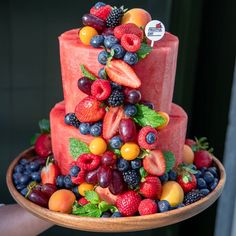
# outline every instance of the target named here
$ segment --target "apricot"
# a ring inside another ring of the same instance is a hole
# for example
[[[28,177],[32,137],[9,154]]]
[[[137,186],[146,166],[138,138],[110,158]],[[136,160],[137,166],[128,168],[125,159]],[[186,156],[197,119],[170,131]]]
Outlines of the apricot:
[[[130,23],[134,23],[135,24],[139,27],[140,27],[144,28],[149,21],[151,21],[151,16],[148,12],[143,9],[139,8],[134,8],[126,12],[122,18],[122,24]]]
[[[192,164],[194,160],[194,153],[191,148],[190,146],[189,148],[189,146],[185,144],[183,148],[183,162],[186,164]]]
[[[160,200],[167,200],[173,208],[174,207],[178,205],[183,202],[184,196],[184,192],[182,188],[177,182],[173,181],[169,181],[165,183],[162,188],[162,192]]]
[[[157,126],[157,130],[160,130],[164,128],[168,125],[170,118],[168,114],[164,112],[160,112],[162,111],[158,112],[165,120],[165,123],[162,125],[158,127]]]
[[[50,210],[58,212],[67,213],[71,213],[73,204],[76,199],[76,198],[73,192],[69,190],[65,189],[61,189],[59,190],[58,190],[52,194],[49,200],[48,206]]]
[[[86,182],[83,183],[78,186],[78,191],[80,195],[85,196],[85,191],[92,190],[93,190],[94,186],[94,185],[86,183]]]

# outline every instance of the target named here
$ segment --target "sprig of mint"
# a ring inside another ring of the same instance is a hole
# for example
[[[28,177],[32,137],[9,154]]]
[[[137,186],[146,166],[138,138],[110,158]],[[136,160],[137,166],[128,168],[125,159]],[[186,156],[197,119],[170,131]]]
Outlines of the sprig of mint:
[[[97,80],[97,77],[96,77],[86,69],[84,65],[82,65],[84,64],[80,65],[81,70],[84,76],[90,79],[91,80]]]
[[[98,195],[95,191],[89,190],[87,191],[85,191],[85,195],[86,201],[87,199],[90,203],[94,204],[98,204],[100,200]]]
[[[166,165],[166,169],[165,173],[168,173],[175,165],[176,160],[174,154],[170,151],[167,151],[163,152],[163,153],[165,160]]]
[[[146,177],[147,177],[148,173],[147,172],[144,168],[145,167],[141,167],[139,170],[139,171],[141,178],[141,182],[144,182]]]
[[[179,164],[178,168],[180,171],[181,173],[181,170],[188,173],[195,174],[198,172],[194,169],[194,165],[192,164],[187,165],[187,164],[182,163],[180,164]]]
[[[143,127],[146,126],[150,126],[154,128],[156,128],[164,124],[165,123],[165,119],[157,112],[149,108],[149,107],[142,104],[136,104],[137,109],[137,113],[136,114],[133,118],[133,120],[141,126]]]
[[[79,140],[74,138],[70,138],[69,140],[70,148],[70,153],[72,156],[74,160],[78,160],[77,159],[81,154],[85,153],[89,153],[90,151],[89,152],[89,147],[83,142]]]
[[[195,137],[196,145],[192,145],[192,147],[191,147],[194,152],[201,150],[206,150],[211,153],[213,153],[214,149],[211,147],[210,146],[208,141],[206,137],[203,137],[199,138]]]
[[[139,60],[144,59],[152,50],[152,46],[151,48],[148,44],[144,43],[141,43],[141,47],[140,48],[136,53],[139,59]]]

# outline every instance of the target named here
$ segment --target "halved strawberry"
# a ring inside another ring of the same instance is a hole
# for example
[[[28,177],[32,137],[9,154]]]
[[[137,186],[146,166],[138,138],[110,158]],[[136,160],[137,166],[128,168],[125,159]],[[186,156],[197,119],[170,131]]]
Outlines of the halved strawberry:
[[[166,169],[166,164],[164,156],[161,150],[151,150],[148,155],[143,159],[143,166],[146,171],[150,174],[158,176],[160,176],[164,174]]]
[[[47,157],[52,154],[52,152],[51,137],[49,133],[42,133],[44,134],[40,134],[38,138],[36,139],[35,146],[35,150],[37,154],[41,157]]]
[[[119,130],[119,126],[121,119],[125,117],[125,116],[124,112],[123,107],[110,107],[108,112],[105,115],[103,122],[103,137],[108,140],[112,138],[118,131]]]
[[[75,109],[75,113],[77,118],[80,122],[95,122],[101,120],[104,116],[106,112],[103,104],[95,98],[90,96],[86,97],[78,103]]]
[[[51,162],[48,162],[47,160],[46,166],[43,167],[41,171],[41,180],[42,184],[44,184],[48,183],[53,184],[55,185],[56,183],[56,179],[57,177],[60,173],[60,171],[58,167],[55,163]]]
[[[140,80],[134,71],[131,66],[130,66],[122,60],[112,60],[106,65],[105,69],[109,78],[114,82],[118,84],[132,88],[138,88],[141,86],[141,82]]]

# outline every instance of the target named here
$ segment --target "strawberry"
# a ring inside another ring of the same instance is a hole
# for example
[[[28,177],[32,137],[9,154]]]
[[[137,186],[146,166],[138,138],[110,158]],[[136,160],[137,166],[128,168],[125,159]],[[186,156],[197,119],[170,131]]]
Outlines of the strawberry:
[[[143,159],[143,166],[146,171],[150,174],[153,175],[160,176],[164,174],[166,169],[166,164],[165,159],[163,153],[159,150],[152,150],[154,151],[150,151],[147,156]]]
[[[155,199],[159,199],[161,195],[162,189],[162,187],[160,179],[156,176],[148,176],[144,179],[146,180],[140,184],[140,194],[146,198]]]
[[[131,66],[130,66],[122,60],[111,60],[105,67],[105,71],[106,69],[107,74],[112,81],[118,84],[132,88],[136,88],[140,87],[141,83],[140,79],[139,79]]]
[[[158,210],[157,205],[154,200],[149,199],[145,199],[141,201],[138,208],[139,213],[141,216],[144,215],[148,215],[157,213]]]
[[[86,97],[78,103],[75,109],[75,113],[77,118],[80,122],[95,122],[100,120],[104,117],[105,113],[106,113],[105,108],[102,103],[95,98],[90,96]]]
[[[71,176],[72,183],[76,184],[77,185],[81,184],[85,182],[85,177],[87,172],[86,171],[82,169],[83,170],[80,170],[79,174],[75,177]]]
[[[196,141],[195,141],[191,139],[187,139],[184,141],[186,142],[184,143],[190,147],[194,146],[195,144],[196,146]]]
[[[49,157],[46,164],[47,165],[43,167],[41,171],[41,180],[42,184],[46,184],[47,183],[51,184],[56,185],[56,179],[58,175],[59,177],[60,172],[58,167],[55,163],[51,162],[50,158]]]
[[[103,137],[108,140],[110,139],[118,132],[119,128],[119,124],[122,118],[125,116],[124,113],[123,107],[110,107],[108,112],[105,115],[103,122]]]
[[[203,167],[209,168],[212,164],[212,157],[210,153],[206,150],[199,150],[201,151],[196,151],[194,154],[194,163],[198,169],[202,168]]]
[[[126,51],[131,52],[135,52],[139,50],[141,46],[141,41],[139,37],[137,35],[133,34],[124,34],[121,39],[121,44]]]
[[[108,80],[98,79],[94,82],[93,83],[91,87],[91,91],[92,97],[93,95],[96,99],[100,101],[105,100],[110,96],[112,89],[111,91],[111,86],[109,81]]]
[[[116,38],[121,39],[124,34],[133,34],[137,36],[141,39],[143,38],[143,32],[136,24],[132,23],[126,23],[128,24],[123,24],[118,26],[114,28],[114,34]]]
[[[150,126],[145,126],[139,131],[138,138],[138,142],[139,146],[145,149],[150,149],[148,150],[156,149],[158,144],[158,140],[157,137],[158,135],[157,130]]]
[[[91,153],[83,153],[85,154],[81,154],[77,160],[77,164],[79,168],[80,167],[82,170],[91,171],[97,169],[100,164],[101,160],[101,157],[93,154]]]
[[[35,146],[35,150],[37,154],[41,157],[47,157],[52,154],[51,137],[52,136],[48,133],[42,133],[42,135],[41,133],[37,139],[36,138]]]
[[[186,193],[192,191],[190,190],[196,189],[197,185],[197,181],[195,176],[191,173],[186,173],[186,172],[182,174],[177,177],[177,181],[180,185],[184,191]]]
[[[116,205],[120,213],[124,216],[133,216],[138,210],[139,205],[141,201],[141,198],[139,194],[132,190],[129,190],[119,195],[116,201]]]
[[[90,9],[90,14],[94,15],[103,20],[106,20],[110,13],[112,9],[113,8],[109,5],[104,5],[106,6],[102,6],[98,8],[96,7],[95,6]]]

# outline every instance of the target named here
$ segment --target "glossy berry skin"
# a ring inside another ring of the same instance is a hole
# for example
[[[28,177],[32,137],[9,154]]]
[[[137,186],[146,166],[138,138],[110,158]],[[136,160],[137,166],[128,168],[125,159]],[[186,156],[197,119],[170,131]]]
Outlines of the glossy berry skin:
[[[197,187],[197,182],[196,178],[193,174],[189,173],[189,174],[185,176],[179,175],[177,179],[177,181],[180,185],[184,191],[186,193],[191,191]]]
[[[207,184],[209,184],[213,182],[214,180],[214,176],[211,172],[207,171],[206,171],[203,176],[203,177]]]
[[[135,170],[129,170],[125,172],[123,172],[123,178],[124,180],[131,189],[133,189],[137,187],[138,186],[141,179],[139,172]]]
[[[107,75],[105,69],[106,68],[101,68],[98,73],[99,78],[102,79],[106,80],[107,79]]]
[[[123,144],[122,140],[121,140],[120,136],[114,136],[109,142],[111,148],[115,149],[119,149]]]
[[[135,105],[131,104],[127,105],[126,105],[124,109],[126,116],[131,117],[135,116],[137,112],[137,109]]]
[[[111,216],[111,218],[117,218],[122,217],[122,214],[119,212],[114,212]]]
[[[81,123],[79,127],[79,129],[80,133],[86,135],[90,133],[90,123]]]
[[[80,170],[81,169],[77,166],[75,165],[71,167],[70,170],[70,175],[74,177],[76,177],[78,174]]]
[[[78,186],[75,186],[72,188],[72,192],[75,194],[76,198],[77,199],[81,197],[81,196],[78,191]]]
[[[79,32],[79,37],[81,41],[84,45],[90,45],[90,42],[92,38],[93,37],[98,34],[98,33],[95,28],[88,26],[86,26],[82,28]]]
[[[90,184],[94,184],[94,185],[98,183],[98,177],[97,175],[99,168],[98,169],[87,172],[85,177],[85,181]]]
[[[32,180],[38,182],[38,183],[41,182],[41,176],[40,172],[32,172],[31,175]]]
[[[174,181],[176,181],[177,177],[177,175],[176,171],[172,170],[170,170],[168,174],[169,179],[168,177],[168,179]]]
[[[208,171],[214,175],[214,177],[218,177],[218,175],[217,168],[215,167],[211,167],[207,169],[209,170]]]
[[[98,60],[100,64],[105,65],[106,65],[108,57],[108,53],[105,51],[101,51],[98,55]]]
[[[140,153],[140,149],[138,145],[136,143],[132,142],[128,142],[124,144],[121,148],[121,155],[124,159],[129,161],[133,160],[138,157],[139,153]]]
[[[204,196],[206,196],[210,193],[209,189],[205,188],[204,189],[200,189],[200,193]]]
[[[93,83],[93,81],[86,77],[83,77],[79,79],[77,84],[79,89],[84,93],[88,95],[91,95],[91,87]]]
[[[124,34],[121,38],[121,44],[124,48],[126,51],[131,52],[135,52],[139,50],[141,46],[141,40],[137,35],[133,34]]]
[[[15,166],[14,171],[14,172],[19,173],[23,173],[24,169],[23,165],[18,164],[18,165]]]
[[[66,175],[64,178],[64,184],[65,188],[69,189],[73,187],[73,182],[72,184],[71,176],[70,175]]]
[[[213,183],[212,181],[209,185],[210,190],[213,191],[216,187],[218,184],[219,180],[216,178],[214,178]]]
[[[123,58],[126,52],[124,48],[119,44],[116,44],[112,46],[111,49],[112,50],[114,50],[114,58],[119,59]]]
[[[150,126],[146,126],[140,129],[138,136],[138,142],[139,146],[145,149],[154,150],[152,149],[157,149],[158,145],[158,135],[157,130]]]
[[[89,149],[92,154],[97,155],[102,155],[106,150],[107,149],[107,145],[104,139],[100,137],[96,137],[98,138],[95,138],[90,142]]]
[[[23,160],[22,158],[19,162],[20,165],[24,166],[29,163],[29,160],[23,158]]]
[[[95,81],[92,85],[91,90],[92,96],[94,96],[97,100],[102,101],[107,99],[110,95],[112,90],[111,91],[111,86],[109,81],[107,80],[99,79]]]
[[[56,186],[53,184],[44,184],[43,186],[42,184],[40,191],[49,199],[53,193],[57,190]]]
[[[37,154],[41,157],[47,157],[51,154],[52,154],[51,138],[50,134],[46,133],[44,133],[40,135],[37,139],[35,143],[35,150]]]
[[[97,35],[93,36],[90,42],[90,45],[94,47],[94,48],[98,48],[102,46],[103,46],[104,38],[104,36],[102,35]]]
[[[141,159],[135,158],[137,159],[132,160],[131,163],[131,168],[135,170],[138,170],[140,167],[141,169],[142,163]]]
[[[139,102],[141,99],[141,95],[140,91],[136,90],[130,90],[128,93],[126,98],[127,102],[132,103],[130,104],[135,104]]]
[[[105,165],[104,165],[100,167],[98,171],[98,174],[97,174],[99,186],[102,186],[100,187],[104,188],[108,187],[111,182],[112,176],[112,172],[111,168]]]
[[[101,163],[104,165],[109,166],[113,166],[116,162],[116,155],[111,151],[107,151],[102,155],[101,159]]]
[[[91,126],[90,130],[90,134],[95,137],[97,137],[101,135],[102,131],[102,127],[97,124],[95,124]]]
[[[28,196],[28,199],[33,202],[43,207],[48,207],[48,200],[47,196],[44,195],[41,191],[33,189]]]
[[[100,31],[104,29],[105,27],[105,21],[101,19],[94,15],[90,14],[86,14],[82,17],[82,21],[85,26],[93,28],[96,30]],[[85,45],[89,45],[91,39],[94,35],[98,35],[98,33],[87,33],[87,35],[92,36],[85,42],[89,43]],[[85,28],[84,26],[82,29]]]
[[[159,176],[159,178],[161,181],[163,183],[168,181],[169,177],[168,173],[163,174],[165,175]]]
[[[121,138],[124,142],[128,142],[135,141],[137,133],[136,128],[136,126],[134,122],[131,118],[126,118],[128,119],[122,118],[119,125],[119,133]]]
[[[197,185],[198,189],[203,189],[207,188],[207,186],[206,181],[202,178],[198,178],[197,181]]]
[[[122,158],[118,158],[117,160],[117,164],[116,162],[117,168],[118,170],[123,172],[124,171],[128,170],[130,166],[129,162],[126,160]]]
[[[161,213],[164,212],[169,211],[171,207],[168,201],[164,200],[162,200],[158,202],[159,213],[160,211]]]
[[[126,52],[123,59],[126,63],[130,65],[134,65],[138,63],[138,57],[136,53],[128,52]]]
[[[19,184],[19,180],[22,175],[22,173],[17,172],[13,174],[13,180],[15,185]]]
[[[111,181],[109,186],[109,190],[112,194],[116,195],[120,194],[125,190],[126,186],[126,184],[124,182],[123,177],[121,172],[117,170],[113,170],[112,172],[112,176]]]
[[[59,175],[58,177],[57,175],[56,182],[56,186],[59,188],[63,188],[64,186],[64,176],[63,175]]]
[[[148,215],[157,213],[158,207],[157,209],[157,205],[154,200],[149,199],[145,199],[141,201],[138,208],[139,213],[141,216],[144,215]]]
[[[198,178],[202,177],[202,172],[199,170],[196,171],[198,172],[194,174],[196,178]]]
[[[107,49],[111,49],[113,46],[119,43],[119,40],[114,36],[112,35],[108,35],[110,36],[106,36],[104,40],[104,45]]]
[[[22,175],[19,180],[19,183],[25,185],[27,185],[30,181],[31,180],[30,176],[26,175]]]

